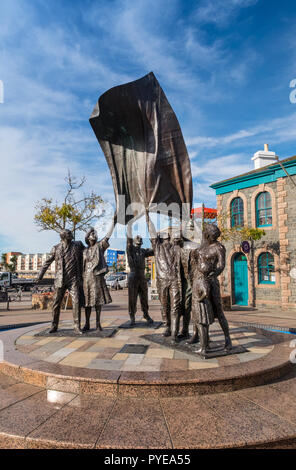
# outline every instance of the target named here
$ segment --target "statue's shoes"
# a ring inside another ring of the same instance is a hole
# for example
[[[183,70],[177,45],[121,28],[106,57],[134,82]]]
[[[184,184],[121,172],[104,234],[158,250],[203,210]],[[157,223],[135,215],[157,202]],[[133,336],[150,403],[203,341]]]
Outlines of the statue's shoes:
[[[194,344],[199,343],[199,337],[194,335],[187,341],[185,342],[188,344]]]
[[[76,327],[75,329],[74,327],[74,333],[78,335],[82,335],[83,334],[82,330]]]
[[[177,344],[182,340],[177,336],[175,336],[173,337],[171,342],[173,343],[171,344]]]
[[[206,357],[208,351],[204,349],[200,348],[195,351],[195,352],[201,356],[204,357]]]
[[[164,337],[168,337],[171,336],[171,331],[168,327],[163,334]]]
[[[154,322],[154,320],[149,316],[144,316],[144,318],[147,322],[149,324],[153,324]]]
[[[58,327],[57,329],[57,327],[52,327],[49,332],[51,334],[57,332]]]
[[[230,351],[232,348],[232,343],[230,338],[228,338],[225,340],[225,344],[224,348],[228,351]]]
[[[177,338],[181,340],[185,339],[189,339],[190,337],[189,333],[182,333],[182,332],[178,334],[177,337]]]

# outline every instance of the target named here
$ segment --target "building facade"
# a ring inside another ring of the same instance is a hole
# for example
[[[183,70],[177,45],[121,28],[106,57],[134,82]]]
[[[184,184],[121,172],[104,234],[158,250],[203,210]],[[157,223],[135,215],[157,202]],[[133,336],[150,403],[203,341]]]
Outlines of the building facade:
[[[33,277],[37,275],[43,265],[50,255],[49,253],[22,254],[18,253],[10,253],[10,255],[17,254],[17,259],[16,272],[19,276],[24,277]],[[117,269],[120,267],[124,269],[126,268],[126,260],[125,251],[116,250],[108,249],[105,255],[108,266],[111,267],[116,264]],[[46,272],[45,277],[54,277],[55,273],[55,260],[50,266]]]
[[[34,254],[21,254],[17,256],[17,262],[16,271],[20,276],[27,277],[33,277],[37,275],[41,268],[44,263],[48,258],[50,256],[49,253],[38,253]],[[55,260],[50,266],[45,275],[45,277],[53,277],[55,273]]]
[[[126,269],[126,256],[125,251],[118,250],[114,249],[107,249],[106,254],[106,261],[108,266],[111,267],[116,266],[116,269],[121,268]]]
[[[252,271],[251,252],[245,254],[241,244],[228,241],[223,242],[226,248],[226,267],[220,279],[222,293],[231,296],[232,304],[249,306],[254,305],[258,307],[278,307],[284,309],[296,309],[296,176],[296,156],[283,160],[279,162],[274,152],[269,152],[267,145],[264,151],[256,153],[253,158],[255,162],[255,170],[211,185],[216,191],[218,214],[227,214],[226,220],[229,228],[237,227],[238,231],[240,227],[258,228],[265,231],[265,235],[258,241],[254,241],[254,267]]]

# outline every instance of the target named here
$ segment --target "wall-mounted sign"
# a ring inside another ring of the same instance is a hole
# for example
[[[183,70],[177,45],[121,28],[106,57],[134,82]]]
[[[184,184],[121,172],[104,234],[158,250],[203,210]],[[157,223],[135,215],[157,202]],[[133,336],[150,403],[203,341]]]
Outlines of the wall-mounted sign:
[[[248,241],[243,241],[241,244],[242,251],[247,254],[250,252],[250,245]]]

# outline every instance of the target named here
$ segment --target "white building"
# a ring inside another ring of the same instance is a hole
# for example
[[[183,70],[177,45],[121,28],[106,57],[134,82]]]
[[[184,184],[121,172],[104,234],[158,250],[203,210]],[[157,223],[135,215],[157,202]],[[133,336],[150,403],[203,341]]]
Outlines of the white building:
[[[17,261],[16,272],[20,275],[26,275],[30,276],[31,275],[35,276],[40,270],[42,266],[49,257],[49,253],[38,253],[34,254],[22,254],[17,256]],[[55,260],[49,267],[45,276],[52,277],[55,273]]]

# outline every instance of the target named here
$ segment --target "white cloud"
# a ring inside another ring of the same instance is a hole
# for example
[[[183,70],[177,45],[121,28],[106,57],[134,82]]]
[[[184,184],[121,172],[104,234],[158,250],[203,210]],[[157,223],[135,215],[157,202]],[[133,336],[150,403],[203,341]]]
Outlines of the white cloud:
[[[77,162],[67,160],[63,147],[63,139],[58,135],[53,149],[51,140],[47,141],[42,133],[30,137],[22,130],[8,127],[0,129],[1,181],[1,202],[0,206],[1,218],[1,224],[0,233],[10,239],[10,249],[25,252],[47,251],[53,243],[57,242],[58,236],[48,232],[39,232],[33,221],[35,203],[43,197],[50,197],[60,200],[64,192],[65,185],[64,178],[69,167],[73,175],[80,176],[85,175],[88,180],[84,190],[94,189],[105,198],[112,200],[112,193],[111,178],[104,160],[95,159],[88,171]],[[72,139],[68,131],[67,138]]]
[[[205,162],[191,164],[192,173],[193,177],[202,177],[207,180],[210,184],[216,181],[220,180],[244,173],[251,170],[253,165],[250,157],[242,153],[237,154],[232,154],[224,156],[217,158],[213,158],[209,159]]]
[[[194,16],[197,21],[201,23],[213,23],[219,26],[226,26],[238,13],[240,9],[249,7],[255,5],[259,0],[203,0],[199,5],[195,12]]]
[[[243,129],[229,135],[218,137],[207,137],[201,136],[193,137],[189,137],[185,139],[189,148],[194,148],[193,152],[195,151],[200,153],[199,149],[220,147],[218,148],[223,150],[223,146],[227,147],[231,144],[232,148],[248,144],[248,148],[253,148],[253,153],[262,148],[264,143],[269,143],[274,146],[281,143],[295,140],[296,130],[296,112],[283,117],[267,120],[261,126],[261,124],[254,126],[249,129]]]
[[[202,147],[214,147],[220,145],[224,145],[232,143],[237,140],[239,140],[254,135],[253,131],[240,130],[236,133],[221,137],[216,138],[214,137],[204,137],[198,136],[200,137],[186,138],[186,142],[189,147],[196,145]]]

